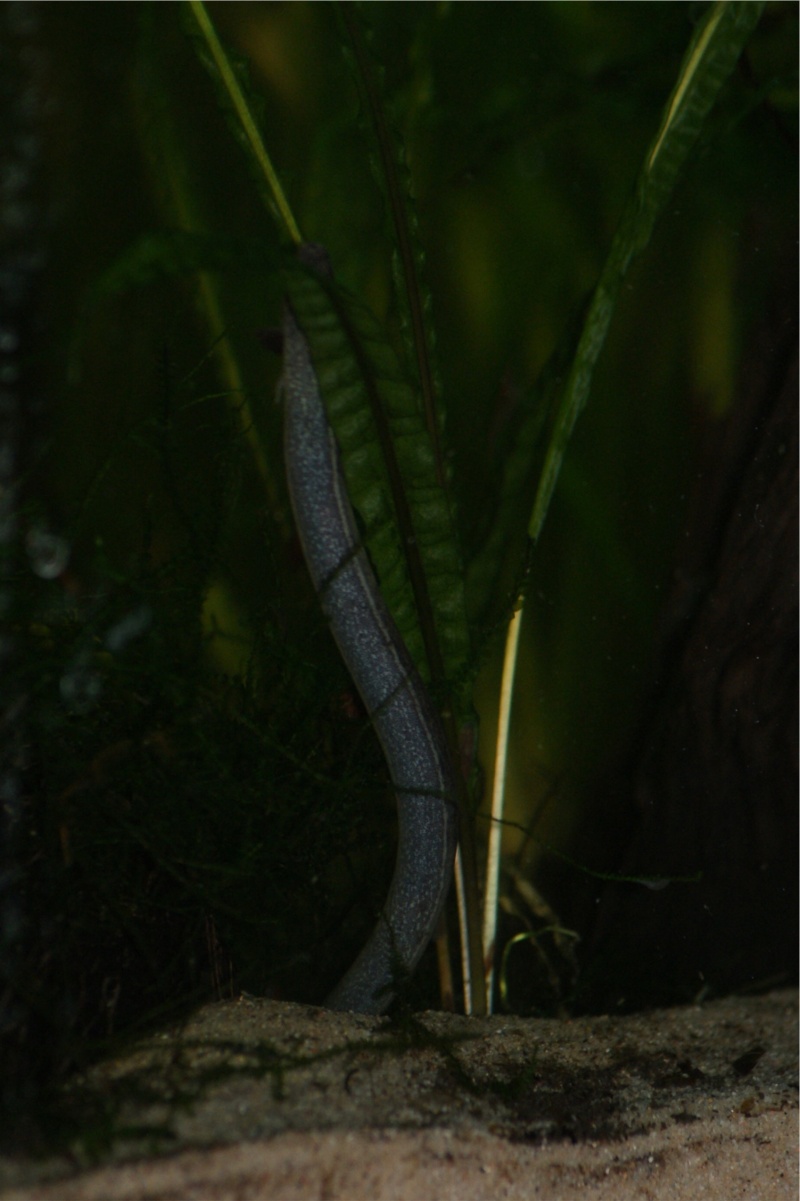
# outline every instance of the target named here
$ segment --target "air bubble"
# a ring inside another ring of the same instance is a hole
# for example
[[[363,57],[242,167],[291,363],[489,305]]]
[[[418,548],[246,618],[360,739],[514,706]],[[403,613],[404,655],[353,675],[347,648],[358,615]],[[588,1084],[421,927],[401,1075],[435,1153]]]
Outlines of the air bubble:
[[[118,653],[131,641],[138,637],[148,629],[152,620],[152,611],[149,605],[142,605],[125,616],[108,631],[105,638],[105,647],[113,653]]]
[[[19,347],[19,337],[17,331],[9,326],[0,326],[0,353],[7,354],[14,353]]]
[[[33,527],[28,532],[26,538],[26,548],[34,573],[42,579],[54,579],[64,571],[70,556],[70,546],[65,538],[49,532],[42,527]]]
[[[73,714],[82,715],[94,708],[102,693],[102,681],[99,673],[84,663],[77,663],[61,677],[59,688],[62,699],[67,707]]]

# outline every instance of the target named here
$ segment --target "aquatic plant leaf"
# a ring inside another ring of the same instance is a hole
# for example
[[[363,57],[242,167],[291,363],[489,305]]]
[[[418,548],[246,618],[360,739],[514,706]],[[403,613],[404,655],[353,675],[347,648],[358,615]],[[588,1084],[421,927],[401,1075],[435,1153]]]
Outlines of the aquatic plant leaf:
[[[464,602],[463,573],[446,496],[436,477],[434,452],[414,391],[379,323],[364,303],[302,264],[294,263],[286,267],[286,289],[299,324],[308,340],[323,397],[340,449],[350,497],[364,527],[365,540],[387,604],[416,664],[426,678],[438,681],[441,670],[430,660],[439,654],[445,677],[455,689],[464,678],[470,643]]]
[[[660,127],[647,153],[632,197],[623,214],[591,302],[576,354],[563,394],[544,464],[528,528],[529,537],[535,542],[541,531],[573,428],[588,398],[593,372],[604,344],[623,281],[632,260],[646,247],[657,219],[671,195],[712,106],[759,19],[764,4],[719,0],[707,10],[685,55],[675,87],[666,103]]]

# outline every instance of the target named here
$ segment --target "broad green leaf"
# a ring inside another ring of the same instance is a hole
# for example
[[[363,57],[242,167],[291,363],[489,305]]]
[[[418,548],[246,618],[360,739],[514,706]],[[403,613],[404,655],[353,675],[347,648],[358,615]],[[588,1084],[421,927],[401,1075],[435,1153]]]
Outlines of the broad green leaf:
[[[548,450],[528,528],[529,536],[536,542],[542,529],[572,430],[588,398],[593,372],[604,344],[623,281],[632,259],[646,247],[656,222],[683,171],[688,156],[722,87],[759,19],[764,4],[750,0],[718,0],[707,11],[684,57],[677,82],[665,107],[661,125],[647,153],[633,195],[624,212],[589,309],[572,368],[565,387]]]
[[[455,690],[458,708],[465,707],[464,687],[470,647],[464,600],[463,572],[445,493],[437,481],[433,448],[413,390],[373,314],[360,301],[302,265],[292,263],[286,270],[287,295],[309,345],[330,421],[340,447],[350,498],[363,524],[365,540],[387,604],[417,666],[437,687],[441,671]]]
[[[395,292],[408,363],[413,363],[426,424],[432,440],[439,479],[445,481],[445,471],[439,440],[439,419],[436,400],[437,382],[432,353],[434,331],[432,319],[432,298],[426,281],[425,258],[413,196],[412,181],[401,137],[389,118],[383,98],[386,92],[384,71],[372,58],[353,6],[340,3],[338,10],[349,40],[345,55],[355,78],[362,104],[361,123],[373,171],[391,227]]]

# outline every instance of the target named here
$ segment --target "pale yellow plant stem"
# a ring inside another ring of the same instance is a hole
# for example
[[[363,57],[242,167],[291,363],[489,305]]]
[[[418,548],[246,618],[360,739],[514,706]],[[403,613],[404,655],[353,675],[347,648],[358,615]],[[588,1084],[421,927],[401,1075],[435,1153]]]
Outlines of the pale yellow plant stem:
[[[501,686],[489,832],[485,886],[483,926],[484,968],[486,984],[488,1013],[492,1013],[492,992],[493,988],[500,859],[502,839],[508,744],[514,682],[523,612],[523,604],[521,599],[511,619],[507,632]]]

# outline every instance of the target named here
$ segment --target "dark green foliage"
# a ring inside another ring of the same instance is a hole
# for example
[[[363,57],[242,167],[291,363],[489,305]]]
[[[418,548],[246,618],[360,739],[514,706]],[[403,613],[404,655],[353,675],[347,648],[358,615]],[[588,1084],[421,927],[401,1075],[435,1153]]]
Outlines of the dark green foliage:
[[[366,541],[388,606],[422,674],[442,686],[426,654],[431,642],[441,656],[446,679],[463,679],[469,662],[469,639],[463,595],[462,570],[446,493],[437,479],[435,453],[414,391],[373,316],[363,304],[300,266],[287,270],[287,291],[299,323],[309,341],[320,386],[340,448],[351,498],[364,523]],[[435,631],[426,639],[423,624],[434,619]],[[461,710],[469,706],[462,687]]]

